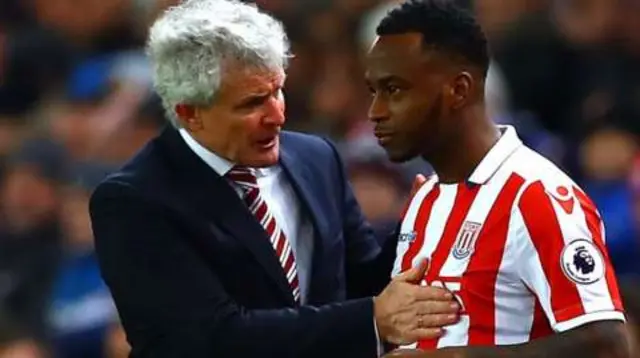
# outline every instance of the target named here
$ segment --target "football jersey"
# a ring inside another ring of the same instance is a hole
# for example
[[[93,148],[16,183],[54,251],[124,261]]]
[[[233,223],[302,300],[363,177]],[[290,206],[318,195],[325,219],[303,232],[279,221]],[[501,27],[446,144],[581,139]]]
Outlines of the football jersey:
[[[587,323],[600,320],[624,320],[623,310],[615,276],[605,246],[605,229],[599,213],[591,200],[571,179],[547,159],[523,145],[512,126],[500,126],[502,136],[479,164],[467,181],[456,184],[439,183],[437,176],[431,177],[416,193],[405,210],[398,238],[397,256],[392,275],[396,275],[418,264],[420,260],[428,259],[429,264],[423,284],[444,287],[453,292],[462,307],[459,321],[445,328],[445,334],[438,339],[420,341],[416,345],[423,350],[452,346],[517,344],[558,332],[566,331]]]

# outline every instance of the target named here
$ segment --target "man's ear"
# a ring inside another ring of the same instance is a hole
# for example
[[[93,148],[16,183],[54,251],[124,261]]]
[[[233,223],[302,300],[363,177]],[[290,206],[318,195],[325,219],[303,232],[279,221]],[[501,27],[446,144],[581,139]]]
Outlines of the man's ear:
[[[202,129],[202,122],[199,117],[197,111],[196,107],[192,105],[183,104],[179,104],[175,106],[175,112],[182,127],[183,127],[191,131],[196,131]]]

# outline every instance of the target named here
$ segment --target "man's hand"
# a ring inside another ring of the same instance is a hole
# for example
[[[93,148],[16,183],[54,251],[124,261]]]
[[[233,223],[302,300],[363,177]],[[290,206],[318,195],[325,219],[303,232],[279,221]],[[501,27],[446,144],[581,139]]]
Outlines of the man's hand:
[[[398,349],[384,355],[382,358],[405,358],[418,357],[422,357],[424,352],[420,350],[414,349]]]
[[[409,198],[411,199],[418,191],[422,186],[424,184],[427,182],[427,178],[422,174],[417,174],[413,182],[412,187],[410,191]]]
[[[383,291],[380,295],[374,298],[374,314],[380,337],[387,342],[400,345],[413,343],[420,339],[427,339],[439,337],[443,331],[441,327],[454,323],[458,320],[458,312],[460,307],[450,292],[441,288],[418,285],[424,276],[429,261],[424,260],[420,265],[396,277]]]

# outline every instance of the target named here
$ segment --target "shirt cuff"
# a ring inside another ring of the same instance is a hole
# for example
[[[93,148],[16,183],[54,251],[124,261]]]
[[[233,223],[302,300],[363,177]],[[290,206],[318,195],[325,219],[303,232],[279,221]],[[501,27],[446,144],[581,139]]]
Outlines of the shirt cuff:
[[[380,337],[376,321],[375,320],[375,316],[373,322],[375,331],[377,348],[377,357],[382,357],[382,356],[384,353],[384,346],[382,341]]]

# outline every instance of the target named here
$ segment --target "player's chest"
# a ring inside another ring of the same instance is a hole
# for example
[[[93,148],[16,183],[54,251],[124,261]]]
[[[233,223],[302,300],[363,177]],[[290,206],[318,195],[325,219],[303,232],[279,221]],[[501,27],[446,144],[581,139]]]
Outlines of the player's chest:
[[[435,187],[426,193],[420,201],[411,204],[402,222],[399,239],[399,263],[402,271],[414,266],[422,259],[429,259],[429,266],[425,279],[426,284],[445,287],[464,296],[471,295],[481,298],[489,299],[501,290],[522,289],[517,274],[516,249],[510,228],[510,213],[516,193],[505,192],[503,185],[469,187],[465,185]]]

